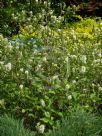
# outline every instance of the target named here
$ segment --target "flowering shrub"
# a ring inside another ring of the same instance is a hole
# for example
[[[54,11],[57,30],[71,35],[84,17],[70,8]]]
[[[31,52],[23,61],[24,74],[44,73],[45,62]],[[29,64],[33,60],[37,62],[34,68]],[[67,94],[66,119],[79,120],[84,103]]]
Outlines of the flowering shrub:
[[[38,1],[40,0],[22,0],[24,1],[11,0],[4,2],[6,1],[2,0],[1,5],[1,15],[0,26],[1,24],[0,33],[1,33],[6,36],[10,37],[15,34],[18,34],[19,32],[20,26],[24,24],[29,24],[30,27],[30,23],[34,23],[32,24],[37,26],[35,27],[38,27],[38,24],[48,25],[48,21],[50,21],[50,23],[49,25],[53,26],[52,27],[56,25],[56,21],[58,26],[62,27],[65,23],[70,22],[81,20],[81,19],[80,15],[77,15],[76,12],[78,9],[79,8],[74,5],[72,6],[70,5],[67,7],[64,1],[60,3],[59,2],[57,3],[54,1],[49,0],[49,1],[44,0]]]
[[[81,26],[87,22],[91,22],[93,20],[86,20],[81,23],[77,24],[71,28],[67,26],[63,29],[58,29],[58,25],[52,28],[50,25],[46,26],[40,25],[36,30],[36,27],[32,25],[27,25],[21,28],[20,34],[16,36],[9,40],[0,35],[0,80],[0,114],[10,113],[24,119],[25,126],[31,129],[31,130],[35,130],[39,133],[43,133],[53,128],[57,125],[64,114],[65,114],[73,108],[82,108],[90,111],[97,110],[97,108],[102,102],[102,45],[102,22],[101,20],[97,22],[94,19],[94,23],[92,27],[90,27],[90,23],[81,29],[80,25]]]

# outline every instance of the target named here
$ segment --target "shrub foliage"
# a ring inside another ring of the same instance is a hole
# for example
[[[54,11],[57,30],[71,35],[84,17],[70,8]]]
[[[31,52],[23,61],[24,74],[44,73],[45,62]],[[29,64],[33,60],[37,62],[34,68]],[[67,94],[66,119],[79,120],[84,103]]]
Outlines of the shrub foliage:
[[[0,78],[3,80],[0,80],[0,113],[10,113],[24,119],[25,125],[33,130],[37,130],[37,123],[44,126],[45,131],[52,128],[56,126],[58,122],[61,118],[64,112],[66,114],[70,109],[75,108],[79,108],[81,107],[86,110],[93,111],[101,111],[101,108],[99,108],[102,102],[102,88],[101,84],[102,70],[102,58],[101,54],[102,44],[102,24],[101,19],[98,23],[93,19],[87,19],[70,27],[66,25],[66,28],[62,29],[58,29],[59,22],[57,21],[55,28],[50,27],[50,23],[48,27],[40,25],[36,30],[35,25],[27,25],[21,28],[20,34],[9,40],[0,35],[0,58],[1,56],[0,65]]]

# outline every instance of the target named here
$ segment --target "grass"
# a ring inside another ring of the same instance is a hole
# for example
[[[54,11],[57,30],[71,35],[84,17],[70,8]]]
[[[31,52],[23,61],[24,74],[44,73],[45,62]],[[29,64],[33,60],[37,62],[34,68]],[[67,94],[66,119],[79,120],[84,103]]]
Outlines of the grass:
[[[24,121],[16,120],[12,117],[4,116],[2,117],[0,117],[0,136],[34,136],[34,134],[30,132],[29,131],[24,129],[23,122]]]

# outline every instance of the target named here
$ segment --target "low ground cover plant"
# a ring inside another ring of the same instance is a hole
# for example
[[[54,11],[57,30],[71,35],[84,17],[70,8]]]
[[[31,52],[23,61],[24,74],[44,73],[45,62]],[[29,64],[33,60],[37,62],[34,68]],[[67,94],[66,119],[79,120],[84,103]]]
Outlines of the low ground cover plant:
[[[99,116],[85,112],[84,110],[80,110],[75,111],[71,111],[67,116],[63,117],[60,122],[58,126],[57,124],[57,127],[48,133],[44,134],[46,136],[101,136],[102,134],[102,117],[100,116]],[[0,117],[0,136],[35,136],[35,134],[30,132],[29,131],[24,129],[23,125],[23,121],[17,120],[16,120],[12,117],[10,117],[6,115],[7,116],[4,116]],[[40,131],[44,130],[41,128],[40,126]]]
[[[51,133],[47,135],[50,136],[101,136],[102,134],[102,118],[100,117],[98,117],[93,114],[88,113],[84,111],[73,111],[75,112],[71,112],[69,115],[68,114],[66,118],[64,117],[62,121],[62,122],[59,127],[55,129],[51,132],[49,132]]]
[[[4,116],[0,117],[0,136],[34,136],[34,134],[24,129],[23,122],[24,121],[16,120],[12,117],[8,117],[7,115]]]

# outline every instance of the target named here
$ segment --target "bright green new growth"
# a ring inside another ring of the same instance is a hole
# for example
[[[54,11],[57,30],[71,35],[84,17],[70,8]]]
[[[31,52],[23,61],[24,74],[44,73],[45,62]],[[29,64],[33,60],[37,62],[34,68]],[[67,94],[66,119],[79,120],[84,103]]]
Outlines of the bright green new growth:
[[[102,136],[102,118],[98,117],[96,117],[96,116],[89,113],[87,113],[83,111],[76,111],[78,112],[73,112],[67,116],[67,117],[62,120],[62,123],[58,129],[52,130],[54,131],[50,133],[49,136]]]
[[[23,121],[17,120],[14,119],[14,118],[6,116],[2,117],[0,117],[0,136],[34,136],[34,134],[24,129],[23,125]]]

